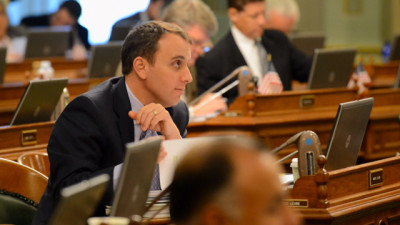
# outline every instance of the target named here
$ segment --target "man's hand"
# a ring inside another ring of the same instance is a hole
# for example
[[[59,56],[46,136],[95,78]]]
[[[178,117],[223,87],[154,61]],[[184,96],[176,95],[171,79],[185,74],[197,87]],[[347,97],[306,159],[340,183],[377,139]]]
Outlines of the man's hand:
[[[222,112],[227,110],[228,109],[226,101],[220,95],[215,97],[215,93],[210,93],[206,95],[197,103],[197,104],[193,106],[193,112],[194,116],[201,116],[214,113],[217,112]]]
[[[131,111],[128,113],[129,117],[136,121],[136,123],[140,125],[142,131],[150,130],[160,132],[164,135],[167,140],[172,139],[180,139],[181,137],[179,131],[168,112],[163,106],[159,104],[151,103],[141,108],[138,113]]]

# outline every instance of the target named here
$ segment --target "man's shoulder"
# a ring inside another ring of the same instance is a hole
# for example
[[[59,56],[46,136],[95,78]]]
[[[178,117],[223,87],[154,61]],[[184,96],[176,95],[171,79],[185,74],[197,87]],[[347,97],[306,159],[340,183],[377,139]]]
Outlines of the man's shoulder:
[[[263,38],[271,41],[280,42],[289,42],[289,40],[286,35],[282,32],[278,30],[272,29],[266,29],[263,34]]]
[[[231,55],[230,51],[231,52],[235,43],[232,35],[230,31],[223,37],[223,38],[218,41],[212,49],[203,56],[201,60],[210,61],[208,60],[215,61],[215,59],[221,60],[222,58],[226,58],[225,56]]]
[[[121,19],[117,21],[114,25],[114,27],[130,27],[136,24],[140,19],[140,14],[138,13],[132,15]]]

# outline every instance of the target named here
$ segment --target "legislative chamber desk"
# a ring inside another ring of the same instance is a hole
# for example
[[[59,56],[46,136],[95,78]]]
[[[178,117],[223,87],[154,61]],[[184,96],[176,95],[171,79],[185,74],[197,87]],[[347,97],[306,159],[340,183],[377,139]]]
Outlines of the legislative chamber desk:
[[[350,101],[357,99],[357,94],[355,90],[341,89],[325,89],[321,90],[310,90],[285,92],[280,95],[271,95],[269,96],[257,95],[251,93],[237,98],[225,114],[202,122],[191,122],[188,126],[188,137],[207,135],[230,134],[241,134],[260,137],[272,148],[276,147],[285,142],[288,138],[301,131],[310,130],[315,131],[321,142],[322,149],[325,149],[330,136],[339,103]],[[399,122],[400,106],[400,90],[387,89],[383,89],[369,92],[371,96],[375,97],[375,101],[370,118],[370,123],[367,129],[366,136],[360,153],[360,157],[368,161],[390,156],[394,156],[400,149],[400,126]],[[296,147],[292,147],[279,152],[279,157],[286,155],[293,151]]]
[[[54,123],[54,120],[49,122],[35,123],[30,124],[18,125],[7,127],[0,127],[0,157],[5,158],[12,160],[16,160],[21,153],[42,151],[45,152]]]
[[[400,157],[397,156],[329,172],[320,169],[315,176],[303,176],[296,181],[293,188],[289,190],[289,199],[285,200],[288,205],[298,209],[306,223],[304,224],[341,224],[374,225],[389,225],[400,224]],[[325,165],[325,158],[319,158],[319,165]]]

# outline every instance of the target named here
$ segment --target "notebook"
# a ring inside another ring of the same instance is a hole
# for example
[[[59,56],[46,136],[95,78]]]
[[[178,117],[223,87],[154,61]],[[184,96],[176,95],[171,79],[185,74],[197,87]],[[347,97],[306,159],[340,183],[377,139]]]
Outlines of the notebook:
[[[308,89],[334,88],[343,87],[347,87],[348,82],[353,71],[354,65],[354,60],[356,52],[356,49],[342,49],[336,50],[320,49],[316,49],[315,52],[307,86]]]
[[[110,42],[103,45],[96,45],[92,46],[88,64],[88,72],[87,77],[91,78],[98,77],[110,77],[114,76],[117,70],[118,65],[120,61],[121,54],[122,42]]]
[[[1,85],[4,81],[5,72],[6,66],[6,62],[7,48],[3,47],[0,47],[0,83]]]
[[[118,216],[130,218],[134,216],[138,216],[142,217],[145,211],[146,203],[148,196],[153,176],[156,166],[161,144],[161,137],[144,140],[139,142],[128,143],[126,146],[126,153],[121,172],[117,188],[111,209],[110,216]]]
[[[400,86],[400,61],[399,63],[399,67],[397,72],[397,76],[394,84],[394,89],[398,89]]]
[[[77,225],[85,225],[88,218],[92,216],[107,187],[110,178],[108,174],[103,174],[62,189],[61,194],[61,198],[52,216],[51,216],[49,225],[68,225],[72,224]]]
[[[391,45],[391,49],[389,59],[389,61],[395,61],[400,60],[400,35],[396,35],[394,38],[393,43]]]
[[[374,101],[374,98],[366,98],[363,99],[339,104],[337,113],[331,135],[327,147],[326,152],[327,162],[324,168],[329,171],[343,168],[355,165],[363,140],[369,120],[370,115]]]
[[[315,54],[314,53],[315,49],[319,49],[324,48],[325,39],[325,35],[324,34],[314,33],[296,33],[294,34],[290,34],[289,39],[290,39],[292,44],[299,50],[310,56]]]
[[[63,91],[64,87],[66,87],[68,80],[67,78],[58,78],[60,79],[44,80],[33,80],[29,82],[12,118],[10,125],[16,125],[30,123],[49,121],[58,102]]]
[[[27,32],[27,40],[25,52],[25,59],[36,58],[60,57],[64,57],[69,45],[69,41],[71,29],[69,26],[55,26],[51,27],[42,27],[30,28]]]

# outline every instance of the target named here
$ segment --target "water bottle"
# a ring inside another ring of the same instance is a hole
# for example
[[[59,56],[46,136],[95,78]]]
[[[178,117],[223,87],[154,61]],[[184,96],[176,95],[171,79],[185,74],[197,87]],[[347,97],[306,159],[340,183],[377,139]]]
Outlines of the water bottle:
[[[390,43],[387,41],[386,40],[382,48],[382,61],[385,63],[387,63],[389,60],[390,55],[391,47]]]
[[[54,76],[54,69],[53,69],[50,61],[48,60],[44,60],[40,62],[40,66],[37,71],[37,79],[46,79],[44,80],[52,79]]]

